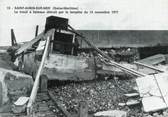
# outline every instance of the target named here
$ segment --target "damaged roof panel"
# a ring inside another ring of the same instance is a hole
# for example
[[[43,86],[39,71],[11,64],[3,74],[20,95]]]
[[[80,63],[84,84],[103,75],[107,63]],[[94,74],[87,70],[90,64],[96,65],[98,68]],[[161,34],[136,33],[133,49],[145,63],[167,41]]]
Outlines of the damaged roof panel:
[[[37,42],[42,38],[44,34],[42,33],[40,34],[35,38],[28,42],[24,44],[17,50],[15,54],[18,55],[30,48],[31,48],[33,44]]]

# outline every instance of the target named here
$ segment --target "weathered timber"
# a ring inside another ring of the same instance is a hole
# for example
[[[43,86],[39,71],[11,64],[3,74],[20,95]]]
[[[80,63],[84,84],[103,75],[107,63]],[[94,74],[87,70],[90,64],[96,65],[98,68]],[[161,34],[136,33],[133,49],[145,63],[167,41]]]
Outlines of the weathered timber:
[[[53,97],[55,97],[50,90],[49,92],[48,90],[48,93],[50,97],[55,104],[55,106],[57,106],[63,113],[66,117],[73,117],[67,110],[62,107],[60,102]],[[81,117],[82,117],[82,116],[81,115]]]
[[[125,71],[135,75],[138,76],[145,76],[145,74],[141,73],[131,69],[129,69],[125,67],[124,67],[121,65],[111,60],[111,59],[108,55],[103,52],[93,44],[87,40],[84,36],[78,33],[76,33],[78,32],[74,29],[69,25],[69,29],[70,27],[72,31],[73,32],[79,36],[80,36],[83,41],[84,41],[96,51],[104,58],[108,60],[108,64],[111,65],[115,66]]]
[[[150,65],[149,65],[142,63],[138,62],[134,62],[135,64],[141,66],[149,68],[158,72],[164,72],[164,71]]]
[[[29,42],[24,44],[16,51],[15,55],[19,55],[23,52],[24,52],[28,49],[32,47],[32,45],[41,39],[44,35],[43,31],[41,34],[40,34],[32,40]]]
[[[46,92],[47,90],[47,83],[48,79],[46,75],[41,75],[40,78],[40,92]]]
[[[158,54],[151,56],[137,61],[140,63],[141,63],[149,65],[156,65],[166,61],[166,59],[165,55],[161,54]]]
[[[116,63],[116,64],[113,64],[113,61],[110,61],[110,62],[104,59],[101,55],[98,56],[101,58],[101,60],[105,64],[110,66],[114,66],[124,71],[126,71],[126,72],[134,75],[139,77],[141,77],[141,76],[146,76],[147,74],[144,74],[144,73],[139,72],[132,69],[131,69],[124,67],[123,66],[115,62],[114,63]],[[118,65],[117,65],[118,64]],[[118,66],[119,65],[119,66]]]
[[[127,117],[127,112],[119,110],[109,110],[107,111],[101,111],[94,114],[95,117]]]
[[[129,98],[131,97],[135,97],[139,96],[139,93],[127,93],[129,94],[125,94],[123,95]]]
[[[88,117],[88,106],[87,102],[83,101],[82,100],[79,104],[79,117]]]
[[[11,28],[11,44],[12,46],[16,46],[17,45],[16,38],[14,32],[13,28],[12,30]]]
[[[0,93],[0,108],[2,106],[3,102],[2,103],[3,99],[3,93]],[[0,84],[0,92],[3,92],[3,87],[1,81]]]
[[[36,26],[35,37],[38,35],[38,31],[39,27],[38,25]]]
[[[37,93],[39,85],[40,75],[41,75],[45,60],[47,56],[48,49],[50,41],[50,37],[47,37],[46,42],[46,44],[44,52],[42,57],[42,61],[41,62],[38,70],[36,76],[34,84],[30,97],[27,107],[27,113],[29,116],[32,112],[33,106],[33,102],[34,104]]]

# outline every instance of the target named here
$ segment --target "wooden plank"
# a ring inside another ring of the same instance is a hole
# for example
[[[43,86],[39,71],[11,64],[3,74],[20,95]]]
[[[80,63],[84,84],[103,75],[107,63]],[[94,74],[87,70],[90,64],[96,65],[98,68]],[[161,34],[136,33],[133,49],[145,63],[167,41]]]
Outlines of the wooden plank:
[[[60,102],[53,97],[55,97],[51,91],[48,91],[48,93],[50,97],[55,104],[63,113],[66,117],[73,117],[67,110],[62,107]]]
[[[0,93],[0,108],[3,104],[3,93]],[[0,82],[0,92],[3,92],[3,89],[2,82]],[[2,76],[1,75],[1,77],[2,77]]]
[[[155,65],[160,63],[164,61],[166,61],[166,59],[164,55],[162,54],[156,54],[158,55],[154,55],[140,60],[138,62],[145,64],[151,65]]]
[[[50,37],[47,37],[45,49],[42,57],[42,61],[41,62],[38,70],[36,76],[34,84],[30,97],[27,107],[27,113],[29,116],[32,112],[33,107],[32,106],[35,101],[35,100],[37,93],[39,85],[40,75],[41,75],[45,60],[47,56],[48,48],[50,40]]]
[[[15,30],[11,29],[11,44],[12,46],[16,46],[17,44],[16,38],[14,32],[14,31]]]
[[[41,75],[40,78],[40,92],[46,92],[47,90],[47,85],[48,79],[46,75]]]
[[[145,64],[143,63],[137,62],[133,62],[137,65],[138,65],[149,68],[158,72],[164,72],[164,71],[150,65]]]
[[[125,67],[124,67],[116,62],[112,61],[111,57],[110,57],[98,48],[95,46],[94,45],[93,43],[92,43],[82,35],[80,34],[74,29],[69,25],[68,25],[71,30],[68,31],[71,31],[77,35],[80,36],[83,41],[84,41],[98,53],[100,54],[105,63],[110,65],[115,66],[129,73],[133,74],[137,76],[144,76],[146,75],[142,73],[134,70],[133,69],[129,69]],[[105,59],[109,61],[107,63],[105,60]]]
[[[75,34],[73,34],[72,44],[73,43],[74,45],[75,41]],[[74,46],[73,46],[71,51],[71,55],[75,54],[74,53]]]
[[[35,37],[39,34],[38,33],[39,25],[36,26]]]
[[[127,97],[135,97],[139,96],[139,93],[129,93],[127,94],[123,94]]]
[[[130,100],[126,101],[128,102],[122,103],[117,104],[120,106],[131,106],[136,105],[140,103],[140,102],[141,101],[132,99]]]
[[[83,101],[82,100],[79,104],[79,117],[88,117],[88,106],[87,102]]]
[[[122,65],[118,64],[118,63],[111,60],[109,59],[111,58],[104,59],[103,57],[105,57],[100,55],[99,55],[101,62],[102,62],[107,65],[112,66],[114,66],[122,70],[127,72],[128,73],[132,74],[139,77],[144,76],[148,75],[143,73],[142,73],[129,68],[125,67]],[[108,59],[109,61],[106,60]],[[100,49],[100,51],[101,51],[101,50]]]
[[[44,36],[43,32],[41,33],[36,37],[32,40],[31,41],[24,44],[16,51],[15,55],[19,55],[23,52],[32,47],[32,45],[38,41]]]

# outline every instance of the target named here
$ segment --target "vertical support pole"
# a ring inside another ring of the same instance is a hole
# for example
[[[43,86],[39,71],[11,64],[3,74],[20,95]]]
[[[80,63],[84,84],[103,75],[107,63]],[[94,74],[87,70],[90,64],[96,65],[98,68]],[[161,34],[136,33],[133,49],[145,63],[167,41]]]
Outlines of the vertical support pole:
[[[42,58],[42,60],[40,64],[39,68],[36,75],[35,80],[32,91],[30,97],[29,101],[27,105],[27,115],[31,115],[33,110],[33,105],[35,101],[37,93],[39,86],[40,75],[41,75],[45,60],[47,56],[49,43],[50,43],[50,37],[48,36],[46,40],[46,43],[44,51]]]
[[[13,28],[12,30],[11,28],[11,45],[13,46],[17,45],[16,38],[14,32]]]
[[[0,96],[0,108],[2,106],[3,102],[3,95],[2,91],[3,93],[2,82],[0,82],[0,93],[1,91]]]
[[[37,24],[36,28],[35,37],[38,35],[38,30],[39,26]]]
[[[72,42],[73,46],[71,51],[71,55],[75,54],[74,53],[74,48],[75,38],[75,34],[73,34],[73,37]]]
[[[51,38],[51,42],[50,45],[51,43],[50,49],[50,53],[54,52],[53,51],[54,39],[55,31],[54,31]]]
[[[82,46],[83,43],[82,38],[81,40],[80,46],[82,49],[83,45]]]
[[[47,85],[48,79],[46,75],[41,75],[40,78],[40,92],[46,92],[47,90]]]
[[[79,117],[88,117],[88,106],[87,102],[83,101],[82,100],[79,104]]]

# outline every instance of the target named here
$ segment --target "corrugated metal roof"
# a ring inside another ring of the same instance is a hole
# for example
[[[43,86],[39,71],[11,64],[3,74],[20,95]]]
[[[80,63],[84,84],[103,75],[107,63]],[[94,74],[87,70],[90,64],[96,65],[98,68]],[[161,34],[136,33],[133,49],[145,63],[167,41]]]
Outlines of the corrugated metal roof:
[[[84,36],[90,41],[96,45],[97,47],[104,48],[121,47],[147,47],[159,45],[163,46],[168,45],[168,31],[164,30],[148,30],[150,31],[144,30],[78,30],[78,32],[82,34]],[[82,48],[89,48],[89,46],[84,42],[82,42]]]

